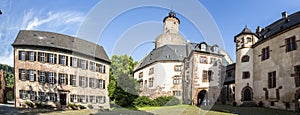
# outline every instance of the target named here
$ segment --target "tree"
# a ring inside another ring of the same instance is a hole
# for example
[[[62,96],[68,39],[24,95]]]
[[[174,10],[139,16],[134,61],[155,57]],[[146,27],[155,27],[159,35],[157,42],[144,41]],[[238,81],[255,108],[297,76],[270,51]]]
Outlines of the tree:
[[[138,63],[134,61],[130,56],[126,55],[119,56],[115,55],[113,55],[111,59],[110,76],[110,82],[108,86],[108,90],[110,99],[114,101],[117,104],[123,107],[130,106],[131,106],[133,101],[138,97],[137,83],[133,78],[133,72],[134,66]]]
[[[2,69],[4,71],[4,75],[6,86],[6,87],[13,88],[14,84],[14,68],[8,65],[4,64],[0,64],[0,71]]]

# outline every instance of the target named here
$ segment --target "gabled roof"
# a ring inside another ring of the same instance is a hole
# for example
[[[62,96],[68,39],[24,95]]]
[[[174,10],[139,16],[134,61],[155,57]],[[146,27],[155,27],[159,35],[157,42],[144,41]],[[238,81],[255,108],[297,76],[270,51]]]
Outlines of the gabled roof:
[[[135,70],[136,71],[145,67],[155,62],[162,61],[174,61],[183,62],[183,60],[186,56],[186,47],[182,45],[165,45],[156,49],[154,49],[144,58],[141,61],[137,66]]]
[[[102,46],[98,45],[94,43],[77,38],[61,34],[50,32],[41,31],[29,30],[20,30],[17,37],[12,45],[15,47],[18,46],[34,46],[45,47],[56,48],[65,50],[72,51],[80,53],[97,58],[101,60],[103,60],[110,63],[110,61],[107,55]]]
[[[286,17],[283,17],[280,19],[271,24],[266,27],[260,32],[258,33],[259,35],[260,40],[262,40],[278,33],[287,29],[296,25],[300,24],[300,11],[299,11],[295,13],[290,15],[285,18]]]

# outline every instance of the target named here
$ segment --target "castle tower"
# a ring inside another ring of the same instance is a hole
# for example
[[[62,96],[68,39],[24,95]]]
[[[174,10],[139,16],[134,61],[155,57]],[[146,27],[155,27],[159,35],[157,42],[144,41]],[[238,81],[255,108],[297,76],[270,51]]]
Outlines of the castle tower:
[[[173,45],[184,45],[184,39],[179,33],[179,29],[180,21],[176,16],[176,14],[172,11],[170,11],[168,16],[165,17],[163,21],[164,25],[164,33],[158,36],[155,41],[155,48],[159,48],[160,47],[168,44]]]
[[[235,102],[239,105],[245,104],[244,105],[250,104],[254,104],[253,102],[255,101],[253,97],[254,94],[253,89],[253,50],[252,45],[256,43],[258,39],[255,33],[251,32],[251,31],[247,26],[242,30],[243,31],[234,37],[234,41],[236,44],[236,61],[235,80]]]

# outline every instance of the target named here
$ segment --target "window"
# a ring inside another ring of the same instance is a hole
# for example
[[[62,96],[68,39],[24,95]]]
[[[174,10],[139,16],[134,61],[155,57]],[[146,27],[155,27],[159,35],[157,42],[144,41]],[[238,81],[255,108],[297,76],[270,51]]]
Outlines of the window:
[[[46,62],[46,54],[42,52],[38,52],[38,61],[41,62]]]
[[[179,71],[180,73],[181,69],[181,65],[175,65],[174,67],[174,71],[178,71],[177,72]]]
[[[95,71],[96,67],[95,69],[95,62],[90,62],[90,69],[91,71]]]
[[[38,79],[39,77],[39,82],[41,83],[45,83],[46,75],[45,77],[45,72],[43,71],[38,71],[38,77],[39,75]]]
[[[70,94],[70,102],[77,102],[77,95],[72,94],[71,96]]]
[[[241,61],[244,62],[249,62],[250,57],[247,55],[245,55],[243,56]]]
[[[26,96],[27,94],[25,90],[19,90],[19,95],[21,99],[26,99]]]
[[[48,62],[54,64],[56,63],[55,56],[57,55],[52,54],[48,54],[48,59],[49,57]]]
[[[25,61],[26,59],[26,52],[24,51],[19,51],[19,60],[21,60]]]
[[[103,71],[103,65],[101,64],[99,64],[99,72],[102,73]]]
[[[207,57],[201,56],[200,59],[200,63],[207,64]]]
[[[77,62],[78,64],[77,59],[78,58],[71,57],[71,66],[73,67],[77,67]]]
[[[81,59],[80,60],[80,68],[85,69],[86,67],[86,61]]]
[[[294,74],[295,83],[296,87],[299,87],[300,85],[300,65],[294,67],[295,75]]]
[[[79,102],[83,103],[87,103],[87,99],[85,95],[79,95]]]
[[[55,102],[57,98],[57,94],[55,93],[51,93],[49,94],[50,98],[50,102],[51,101]]]
[[[216,45],[215,44],[212,48],[212,52],[217,53],[218,51],[218,46]]]
[[[173,77],[173,84],[176,85],[180,84],[180,76],[176,75]]]
[[[89,87],[94,88],[95,88],[95,78],[89,78]]]
[[[248,72],[243,72],[242,78],[245,79],[246,79],[250,78],[250,72],[246,71]]]
[[[104,80],[100,79],[98,81],[98,88],[103,89],[104,85],[103,87],[103,81]]]
[[[83,76],[79,76],[79,86],[82,87],[86,87],[86,80],[87,78]]]
[[[143,72],[140,72],[139,74],[139,78],[142,78],[143,76]]]
[[[276,86],[276,71],[268,73],[268,88],[275,88]]]
[[[251,37],[247,37],[247,43],[253,42],[252,41]]]
[[[105,103],[105,96],[97,96],[96,99],[97,99],[97,103],[98,103],[102,104]]]
[[[34,91],[29,91],[30,99],[31,100],[36,100],[36,92]]]
[[[181,96],[181,91],[173,91],[173,96]]]
[[[35,77],[34,70],[29,70],[29,81],[35,81]]]
[[[70,85],[75,86],[76,86],[76,76],[74,75],[70,75]]]
[[[68,57],[63,55],[59,55],[59,64],[62,65],[69,65],[67,64],[68,60]]]
[[[27,78],[27,71],[23,69],[19,69],[19,79],[22,80],[26,80]]]
[[[153,87],[153,84],[154,78],[149,78],[149,87]]]
[[[209,81],[208,72],[209,71],[203,70],[202,77],[202,82],[208,82]]]
[[[149,69],[149,75],[155,74],[154,73],[154,68],[153,67]]]
[[[48,72],[48,82],[52,84],[54,84],[54,73],[52,72]]]
[[[31,51],[29,53],[29,61],[35,61],[35,52]]]
[[[67,85],[68,83],[67,84],[68,79],[67,74],[65,74],[59,73],[59,84],[63,85]]]
[[[216,58],[210,58],[210,64],[214,64],[217,60]]]
[[[208,73],[208,79],[209,81],[213,81],[212,75],[212,71],[209,70]]]
[[[38,92],[39,96],[39,101],[47,101],[46,97],[44,92]]]
[[[296,50],[297,47],[296,42],[295,36],[291,37],[286,39],[286,52],[287,52],[291,51]]]
[[[95,96],[90,96],[90,103],[96,103],[96,101]]]
[[[270,50],[269,52],[269,47],[265,47],[267,48],[263,48],[262,51],[262,59],[261,57],[262,61],[268,59],[269,59],[269,54]]]

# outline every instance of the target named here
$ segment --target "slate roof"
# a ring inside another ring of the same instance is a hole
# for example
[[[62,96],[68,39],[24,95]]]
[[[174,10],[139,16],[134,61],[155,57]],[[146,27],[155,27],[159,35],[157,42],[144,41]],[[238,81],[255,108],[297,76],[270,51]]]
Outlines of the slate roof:
[[[269,25],[263,29],[260,33],[258,33],[260,37],[260,39],[264,39],[269,37],[280,32],[285,30],[293,26],[300,24],[300,11],[297,12],[292,14],[288,16],[286,17],[288,18],[282,18]]]
[[[252,34],[257,35],[251,31],[246,25],[245,27],[240,33],[235,36],[235,37],[239,36],[243,34]]]
[[[57,33],[43,31],[27,30],[20,30],[17,36],[17,37],[12,45],[15,47],[18,46],[33,46],[46,47],[55,48],[72,51],[80,53],[97,58],[101,60],[103,60],[110,63],[110,60],[102,46],[96,44],[88,41],[73,37],[70,36]]]
[[[139,64],[136,68],[135,71],[136,71],[143,68],[144,67],[151,64],[155,62],[162,61],[178,61],[183,62],[183,60],[186,56],[186,47],[182,45],[165,45],[156,49],[153,49],[145,58],[141,60]]]

